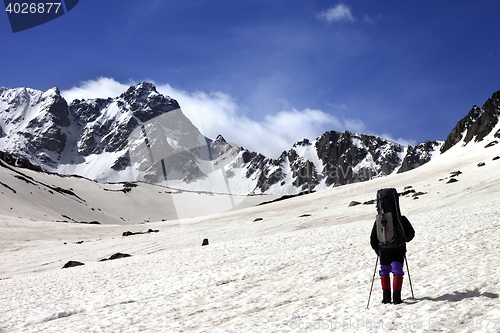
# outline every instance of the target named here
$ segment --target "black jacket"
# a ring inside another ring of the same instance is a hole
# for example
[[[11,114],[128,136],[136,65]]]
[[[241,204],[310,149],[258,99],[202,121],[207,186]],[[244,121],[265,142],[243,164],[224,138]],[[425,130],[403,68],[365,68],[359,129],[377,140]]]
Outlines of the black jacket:
[[[405,251],[406,253],[406,242],[410,242],[414,237],[415,236],[415,232],[411,224],[408,219],[404,216],[402,216],[402,223],[405,234],[405,242],[401,247],[394,249],[390,250]],[[376,225],[376,221],[373,226],[371,234],[370,241],[371,246],[373,249],[377,254],[377,256],[382,249],[379,246],[379,242],[377,236]]]

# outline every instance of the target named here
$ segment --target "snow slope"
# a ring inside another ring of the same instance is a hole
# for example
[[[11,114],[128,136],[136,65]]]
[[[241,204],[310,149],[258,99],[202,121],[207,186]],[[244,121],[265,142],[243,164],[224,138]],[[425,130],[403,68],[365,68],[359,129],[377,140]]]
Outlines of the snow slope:
[[[500,158],[500,144],[484,148],[494,138],[490,137],[482,142],[456,146],[418,169],[361,183],[352,184],[286,200],[210,216],[132,226],[64,224],[19,219],[8,216],[0,217],[2,231],[0,242],[0,332],[390,332],[499,332],[500,253]],[[376,278],[369,309],[366,308],[376,258],[369,244],[369,236],[376,211],[373,204],[349,206],[350,201],[365,202],[374,199],[377,188],[396,187],[400,193],[406,188],[421,192],[416,200],[411,193],[400,198],[401,209],[416,229],[416,237],[408,246],[408,260],[415,299],[411,298],[408,273],[403,281],[403,305],[381,304],[380,281]],[[123,237],[122,231],[145,231],[149,227],[160,232]],[[127,258],[98,262],[117,252],[132,254]],[[84,266],[60,269],[69,259],[84,262]],[[210,246],[200,246],[204,237],[209,239]],[[452,177],[451,173],[459,170],[462,174]],[[457,182],[447,183],[453,177]]]
[[[78,222],[82,223],[97,222],[101,224],[131,224],[146,223],[150,221],[174,220],[208,215],[251,206],[276,198],[276,196],[232,196],[201,192],[194,192],[178,190],[141,182],[129,183],[104,184],[79,177],[71,177],[45,173],[12,167],[0,160],[0,216],[29,219],[35,221],[68,222]]]

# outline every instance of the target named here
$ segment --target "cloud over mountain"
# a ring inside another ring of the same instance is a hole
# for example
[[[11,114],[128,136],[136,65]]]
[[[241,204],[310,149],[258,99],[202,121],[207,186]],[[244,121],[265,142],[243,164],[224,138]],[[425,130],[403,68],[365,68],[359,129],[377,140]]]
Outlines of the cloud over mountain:
[[[200,91],[190,92],[173,87],[169,84],[153,82],[160,93],[170,96],[178,101],[186,115],[205,136],[214,138],[221,133],[229,142],[236,142],[247,149],[260,152],[266,156],[277,158],[283,151],[287,150],[296,142],[305,138],[314,138],[329,130],[361,132],[365,127],[364,123],[358,119],[345,118],[340,119],[321,110],[307,108],[300,110],[284,102],[282,109],[274,112],[268,112],[264,118],[260,119],[244,111],[233,97],[223,92],[217,91],[206,92]],[[61,91],[61,95],[70,103],[75,99],[86,99],[105,98],[118,96],[130,86],[138,83],[131,80],[127,83],[118,82],[112,78],[102,77],[93,80],[84,81],[77,87]]]

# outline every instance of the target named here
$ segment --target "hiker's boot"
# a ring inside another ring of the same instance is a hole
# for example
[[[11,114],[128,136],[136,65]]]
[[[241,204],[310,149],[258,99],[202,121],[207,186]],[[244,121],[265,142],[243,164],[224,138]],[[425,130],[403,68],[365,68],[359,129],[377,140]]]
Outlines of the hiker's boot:
[[[395,304],[399,304],[403,303],[402,299],[401,298],[401,292],[403,280],[403,276],[397,275],[395,275],[393,281],[393,303]]]
[[[383,293],[383,298],[382,302],[383,304],[387,304],[391,303],[391,290],[384,290]]]
[[[386,304],[391,303],[391,295],[390,276],[388,275],[384,275],[382,276],[381,277],[381,281],[383,293],[383,298],[382,303]]]
[[[403,302],[401,298],[401,291],[395,291],[397,290],[393,291],[393,304],[399,304],[403,303]]]

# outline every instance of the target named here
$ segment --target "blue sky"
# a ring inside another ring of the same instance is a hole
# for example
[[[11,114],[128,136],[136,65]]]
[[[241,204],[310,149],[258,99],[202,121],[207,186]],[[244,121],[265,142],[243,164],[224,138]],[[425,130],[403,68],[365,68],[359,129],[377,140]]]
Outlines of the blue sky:
[[[22,86],[42,90],[57,86],[68,99],[117,96],[129,85],[144,81],[155,82],[160,91],[178,99],[182,106],[196,105],[199,126],[206,135],[214,137],[221,132],[228,140],[274,157],[302,138],[313,139],[327,130],[350,131],[379,135],[405,143],[417,144],[425,140],[444,140],[456,123],[476,104],[480,106],[500,87],[499,0],[470,1],[317,1],[313,0],[239,1],[208,0],[192,1],[125,0],[87,1],[82,0],[72,11],[46,24],[15,34],[11,32],[6,12],[0,16],[0,86],[12,88]]]

